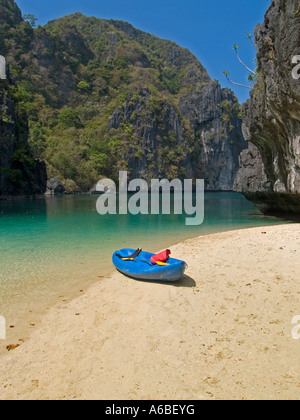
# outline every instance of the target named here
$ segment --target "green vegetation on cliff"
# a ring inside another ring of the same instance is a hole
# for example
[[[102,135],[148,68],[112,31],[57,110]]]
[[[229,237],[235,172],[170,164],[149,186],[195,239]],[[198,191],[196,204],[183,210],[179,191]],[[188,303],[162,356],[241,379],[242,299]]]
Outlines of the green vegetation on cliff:
[[[127,169],[133,174],[166,177],[185,176],[189,167],[189,175],[194,176],[199,163],[193,123],[180,110],[178,105],[181,97],[198,92],[212,82],[205,69],[191,53],[174,43],[143,32],[122,21],[108,21],[76,13],[53,21],[42,27],[33,28],[31,24],[23,19],[19,9],[13,0],[1,0],[0,11],[0,54],[4,55],[10,64],[10,71],[18,87],[17,97],[19,105],[29,118],[29,143],[35,159],[46,161],[48,178],[59,177],[69,190],[89,190],[98,180],[101,174],[116,179],[119,169]]]

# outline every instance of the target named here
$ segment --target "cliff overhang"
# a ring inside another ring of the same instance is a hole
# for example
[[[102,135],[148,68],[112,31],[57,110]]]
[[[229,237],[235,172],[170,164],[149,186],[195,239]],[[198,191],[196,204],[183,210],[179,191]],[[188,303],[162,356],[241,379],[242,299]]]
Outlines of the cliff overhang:
[[[257,56],[258,69],[257,74],[257,82],[248,101],[243,106],[243,132],[247,141],[257,149],[260,155],[257,159],[257,181],[264,179],[264,182],[249,183],[241,179],[248,174],[241,156],[242,173],[239,174],[239,184],[238,189],[249,199],[253,201],[266,213],[280,213],[300,214],[300,79],[295,77],[295,64],[294,57],[300,54],[299,40],[300,36],[300,9],[298,0],[274,0],[266,13],[264,22],[256,27],[255,32],[256,42],[258,51]]]

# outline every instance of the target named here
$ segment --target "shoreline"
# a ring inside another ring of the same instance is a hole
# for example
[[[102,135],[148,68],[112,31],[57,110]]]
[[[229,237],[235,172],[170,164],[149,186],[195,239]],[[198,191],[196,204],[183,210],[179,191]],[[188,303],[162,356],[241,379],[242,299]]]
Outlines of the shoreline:
[[[1,315],[5,315],[7,326],[7,336],[6,340],[2,341],[2,347],[0,339],[0,358],[7,354],[6,346],[21,339],[22,341],[30,339],[33,328],[32,323],[34,327],[42,322],[41,320],[47,313],[51,309],[62,303],[71,301],[79,297],[82,293],[87,291],[99,282],[99,279],[110,278],[115,271],[110,257],[109,262],[110,268],[108,268],[108,261],[104,268],[96,267],[88,273],[86,271],[82,277],[76,275],[77,281],[74,283],[74,270],[68,274],[65,271],[63,278],[66,284],[67,275],[72,276],[73,282],[72,287],[67,290],[66,286],[55,291],[51,287],[51,292],[42,297],[37,300],[38,296],[31,296],[31,299],[24,303],[19,300],[14,299],[10,301],[9,305],[6,303],[6,310],[9,306],[9,312],[2,308]],[[201,235],[195,233],[191,236],[184,238],[173,240],[171,245],[167,242],[164,244],[165,248],[172,248],[186,242],[186,241],[217,234],[226,233],[254,228],[256,227],[231,227],[225,226],[221,229],[219,227],[211,231],[203,231]],[[274,225],[279,226],[294,223],[281,220],[283,222],[279,224]],[[18,290],[15,295],[20,298],[22,291]],[[153,246],[153,252],[159,252],[163,249],[157,249]],[[93,265],[85,262],[85,265]],[[10,326],[14,327],[11,330]]]
[[[137,282],[114,272],[88,288],[82,295],[70,301],[62,302],[51,308],[33,329],[30,337],[13,351],[1,356],[0,399],[217,399],[298,398],[300,383],[298,353],[300,342],[292,339],[292,318],[300,313],[299,293],[296,284],[299,277],[300,224],[284,224],[272,226],[235,230],[192,238],[171,247],[173,257],[185,259],[189,265],[186,275],[179,283],[171,284]]]

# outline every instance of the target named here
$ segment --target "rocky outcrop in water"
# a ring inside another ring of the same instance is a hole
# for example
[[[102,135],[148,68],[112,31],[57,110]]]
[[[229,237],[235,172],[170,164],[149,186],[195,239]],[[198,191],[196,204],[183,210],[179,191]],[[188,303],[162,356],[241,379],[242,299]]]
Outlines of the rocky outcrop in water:
[[[243,131],[246,139],[255,145],[259,150],[264,166],[265,175],[261,171],[261,162],[258,156],[258,179],[253,183],[239,179],[238,184],[246,197],[252,200],[265,212],[279,212],[300,214],[300,78],[297,78],[296,57],[300,55],[300,5],[298,0],[275,0],[267,11],[264,22],[256,27],[255,33],[258,52],[257,56],[258,68],[257,84],[251,93],[251,97],[243,107]],[[243,167],[244,173],[247,178],[247,171]]]
[[[49,180],[48,180],[47,184],[46,195],[55,195],[64,194],[65,192],[65,188],[59,180],[60,179],[54,178]]]

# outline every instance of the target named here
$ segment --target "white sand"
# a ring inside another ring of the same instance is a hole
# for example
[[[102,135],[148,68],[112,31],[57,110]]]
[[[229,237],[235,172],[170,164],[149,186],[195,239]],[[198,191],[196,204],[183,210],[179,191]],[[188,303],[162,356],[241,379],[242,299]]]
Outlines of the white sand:
[[[102,279],[77,299],[54,306],[33,329],[31,338],[1,358],[0,385],[0,399],[195,399],[300,399],[300,340],[292,339],[292,318],[300,313],[300,224],[251,229],[211,235],[189,240],[172,248],[172,257],[186,260],[190,266],[183,280],[173,284],[148,283],[131,280],[116,272],[109,278]]]

